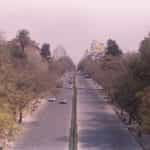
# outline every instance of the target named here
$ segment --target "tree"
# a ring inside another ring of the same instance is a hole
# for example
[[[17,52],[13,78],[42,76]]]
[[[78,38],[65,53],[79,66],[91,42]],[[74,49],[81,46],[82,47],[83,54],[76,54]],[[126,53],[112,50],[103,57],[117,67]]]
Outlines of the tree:
[[[5,39],[4,32],[1,32],[0,30],[0,46],[1,46],[5,43]]]
[[[18,31],[16,38],[20,45],[24,53],[25,46],[26,47],[30,42],[30,40],[29,31],[25,29],[21,29],[23,30]]]
[[[117,41],[115,41],[111,39],[110,38],[107,42],[107,50],[106,54],[109,55],[118,56],[116,55],[121,55],[122,53],[122,52],[116,42]]]
[[[13,115],[15,121],[18,117],[18,122],[21,123],[22,123],[23,115],[23,111],[30,103],[35,97],[36,88],[37,88],[36,84],[33,82],[34,78],[31,72],[23,71],[18,74],[15,70],[11,68],[13,66],[8,66],[7,64],[7,69],[1,76],[1,90],[0,88],[1,98],[3,95],[3,98],[8,104],[9,109]]]
[[[150,35],[148,35],[148,36],[144,38],[145,39],[141,41],[143,42],[141,42],[139,50],[141,58],[141,65],[140,76],[143,81],[144,83],[144,81],[149,84],[150,84],[150,82],[148,82],[150,79]]]
[[[48,43],[44,43],[42,46],[41,51],[41,56],[47,59],[49,59],[51,57],[50,46]]]
[[[150,133],[150,108],[149,110],[150,106],[150,88],[149,86],[145,88],[141,91],[136,94],[137,97],[139,102],[138,113],[138,119],[140,120],[142,129],[144,132]]]
[[[9,136],[13,136],[17,131],[17,125],[13,119],[13,117],[10,113],[5,110],[0,110],[0,135],[1,141],[4,137],[5,138]]]
[[[24,69],[20,70],[18,66],[16,66],[14,60],[11,59],[12,55],[9,55],[8,51],[7,53],[7,49],[2,49],[0,55],[1,64],[0,67],[0,75],[1,73],[0,80],[1,84],[0,85],[0,97],[1,107],[3,103],[6,108],[7,108],[9,112],[13,117],[16,122],[17,116],[19,116],[18,122],[22,123],[22,115],[23,111],[29,104],[32,100],[34,100],[36,90],[38,87],[35,82],[35,77],[36,73],[33,73],[33,68],[32,70],[26,69],[28,68],[24,66],[28,64],[26,62],[25,65],[21,63],[18,63],[16,64],[22,67],[19,67]],[[21,62],[25,60],[19,59],[20,60],[16,62]]]
[[[13,45],[12,43],[10,50],[10,54],[15,58],[24,58],[25,56],[25,54],[20,47],[19,45],[18,47],[18,45],[14,43]]]
[[[143,39],[140,45],[139,51],[144,62],[145,61],[147,63],[149,63],[150,61],[149,57],[150,59],[150,35],[148,35],[148,36],[144,38],[144,41]]]

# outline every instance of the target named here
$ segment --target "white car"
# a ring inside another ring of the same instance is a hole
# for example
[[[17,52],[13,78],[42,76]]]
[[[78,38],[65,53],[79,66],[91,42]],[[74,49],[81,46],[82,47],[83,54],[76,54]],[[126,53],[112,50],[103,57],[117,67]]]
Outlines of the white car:
[[[48,102],[56,102],[56,98],[54,97],[48,97]]]
[[[67,104],[67,100],[65,99],[61,99],[59,102],[59,104]]]

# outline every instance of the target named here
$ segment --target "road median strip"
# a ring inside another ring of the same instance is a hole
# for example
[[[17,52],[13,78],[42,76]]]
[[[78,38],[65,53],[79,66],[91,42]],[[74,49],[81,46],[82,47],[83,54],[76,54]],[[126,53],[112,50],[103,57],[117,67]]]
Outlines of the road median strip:
[[[69,150],[77,150],[77,95],[76,82],[76,78],[74,75],[73,84],[73,96],[72,109],[71,124],[70,132],[69,143]]]

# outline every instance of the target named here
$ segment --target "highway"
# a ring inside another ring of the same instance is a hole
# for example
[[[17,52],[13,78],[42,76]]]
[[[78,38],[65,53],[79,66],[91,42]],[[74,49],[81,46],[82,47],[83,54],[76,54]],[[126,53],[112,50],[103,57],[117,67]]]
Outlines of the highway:
[[[62,88],[60,93],[57,97],[57,102],[55,103],[46,101],[44,106],[40,111],[34,121],[26,123],[24,126],[26,130],[25,131],[22,136],[18,138],[14,146],[13,150],[67,150],[68,148],[69,143],[69,139],[71,119],[71,115],[72,97],[72,89],[66,88]],[[67,100],[67,104],[59,104],[58,101],[62,98],[63,98]]]
[[[112,107],[104,97],[105,97],[105,95],[103,91],[101,94],[101,87],[97,87],[93,81],[91,80],[93,79],[87,79],[83,77],[78,75],[77,80],[77,85],[78,101],[77,105],[78,131],[78,150],[141,150],[140,146],[137,143],[134,138],[129,132],[124,124],[119,120],[114,111]]]
[[[134,138],[129,132],[126,127],[119,119],[115,113],[112,106],[108,102],[104,97],[106,96],[104,92],[102,92],[102,87],[94,83],[92,79],[87,79],[82,76],[77,75],[76,81],[77,81],[77,117],[78,139],[78,150],[142,150],[138,143],[136,142]],[[46,102],[44,106],[38,114],[35,120],[24,125],[27,130],[25,132],[16,142],[13,150],[69,150],[68,145],[69,147],[69,140],[71,117],[71,111],[72,99],[73,93],[72,88],[67,86],[67,80],[64,83],[64,88],[61,89],[61,93],[58,95],[56,103]],[[60,98],[64,98],[67,100],[67,104],[59,104],[58,101]]]

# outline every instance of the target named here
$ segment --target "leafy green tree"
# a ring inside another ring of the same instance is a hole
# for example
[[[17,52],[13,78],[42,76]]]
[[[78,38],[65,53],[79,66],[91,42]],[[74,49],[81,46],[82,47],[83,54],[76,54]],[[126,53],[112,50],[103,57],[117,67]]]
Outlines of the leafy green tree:
[[[115,41],[111,39],[110,38],[107,42],[107,50],[106,54],[109,55],[118,56],[116,55],[121,55],[122,53],[122,52],[116,42],[117,41]]]

